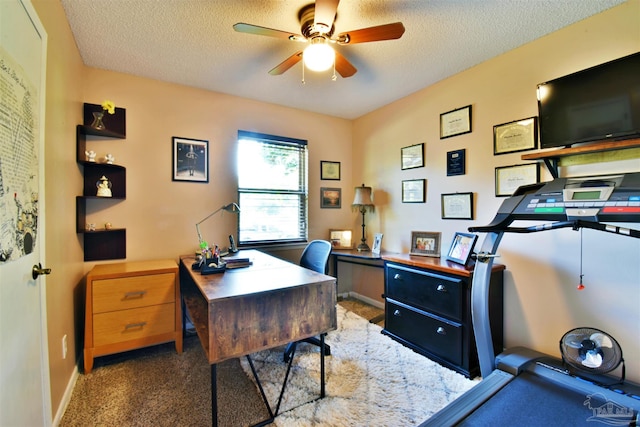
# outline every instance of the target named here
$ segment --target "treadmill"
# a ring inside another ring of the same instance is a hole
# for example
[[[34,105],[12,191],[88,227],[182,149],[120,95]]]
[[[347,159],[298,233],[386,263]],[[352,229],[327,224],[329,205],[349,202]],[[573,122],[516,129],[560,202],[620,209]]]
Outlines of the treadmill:
[[[563,228],[588,228],[640,239],[640,231],[609,224],[618,222],[640,223],[640,173],[571,178],[557,178],[552,181],[520,187],[510,198],[505,199],[491,223],[485,226],[470,227],[468,231],[487,233],[477,257],[472,284],[472,317],[482,381],[419,426],[435,426],[574,426],[587,425],[640,426],[640,385],[614,378],[609,375],[574,375],[560,359],[523,347],[508,349],[495,358],[493,350],[488,310],[489,280],[494,258],[504,233],[532,233]],[[512,227],[512,223],[518,220],[551,221],[544,224],[525,227]]]

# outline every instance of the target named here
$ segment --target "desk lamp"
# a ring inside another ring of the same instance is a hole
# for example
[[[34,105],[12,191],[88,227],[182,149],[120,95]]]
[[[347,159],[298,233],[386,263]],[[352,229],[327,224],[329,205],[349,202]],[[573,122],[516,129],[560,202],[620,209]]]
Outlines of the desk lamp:
[[[199,225],[220,211],[224,211],[233,213],[238,214],[240,210],[239,206],[235,203],[230,203],[219,208],[197,223],[196,224],[196,228],[199,240],[199,246],[201,250],[207,249],[208,243],[204,241],[202,237],[199,229]]]
[[[362,238],[360,243],[357,248],[358,251],[370,251],[370,247],[366,244],[365,229],[365,211],[374,211],[374,205],[371,199],[372,189],[371,187],[366,187],[363,183],[361,187],[355,187],[355,195],[354,200],[352,204],[352,209],[357,210],[362,214]]]

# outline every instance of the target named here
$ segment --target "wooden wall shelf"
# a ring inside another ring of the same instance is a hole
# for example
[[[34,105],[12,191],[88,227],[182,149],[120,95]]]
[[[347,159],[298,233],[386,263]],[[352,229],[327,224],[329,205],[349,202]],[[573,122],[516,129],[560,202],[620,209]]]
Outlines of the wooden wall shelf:
[[[522,160],[543,160],[554,178],[558,178],[558,167],[562,159],[573,157],[579,159],[572,164],[581,164],[593,162],[588,160],[584,161],[589,156],[599,156],[595,161],[600,162],[608,160],[604,153],[614,152],[619,152],[623,150],[630,150],[623,155],[623,158],[629,158],[640,157],[640,138],[618,141],[606,141],[575,147],[550,150],[521,155]],[[618,160],[618,158],[611,158],[610,160]]]

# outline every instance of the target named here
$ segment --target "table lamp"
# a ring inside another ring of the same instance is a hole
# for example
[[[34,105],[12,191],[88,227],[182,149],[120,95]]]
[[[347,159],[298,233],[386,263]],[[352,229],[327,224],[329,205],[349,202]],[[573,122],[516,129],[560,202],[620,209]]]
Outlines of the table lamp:
[[[358,251],[370,251],[370,247],[366,244],[365,229],[365,211],[374,211],[374,205],[371,199],[372,189],[371,187],[366,187],[363,183],[361,187],[355,187],[355,193],[354,200],[352,204],[352,209],[357,210],[362,214],[362,238],[360,243],[357,248]]]
[[[196,224],[196,228],[199,240],[199,246],[201,250],[208,248],[208,243],[203,240],[199,227],[199,225],[220,211],[224,211],[233,213],[238,214],[240,210],[239,206],[235,203],[230,203],[219,208],[197,223]]]

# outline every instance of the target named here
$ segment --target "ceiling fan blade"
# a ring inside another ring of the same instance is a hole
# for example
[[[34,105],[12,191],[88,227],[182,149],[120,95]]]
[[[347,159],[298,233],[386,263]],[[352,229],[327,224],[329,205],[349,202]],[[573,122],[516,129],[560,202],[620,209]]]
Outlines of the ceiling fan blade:
[[[342,55],[337,51],[335,53],[335,69],[343,78],[347,78],[353,76],[357,71],[357,69]]]
[[[268,72],[271,75],[281,75],[296,64],[302,59],[302,51],[299,51],[294,54],[286,59],[281,63]]]
[[[320,25],[327,30],[323,33],[328,33],[331,29],[333,25],[337,11],[339,0],[316,0],[315,4],[315,8],[314,23],[316,26]]]
[[[295,41],[306,41],[306,39],[301,35],[274,29],[243,23],[237,23],[233,25],[234,30],[238,32],[251,34],[265,36],[287,39]]]
[[[394,23],[377,26],[341,33],[337,36],[336,41],[340,44],[351,44],[395,39],[399,39],[405,32],[405,28],[401,22]]]

